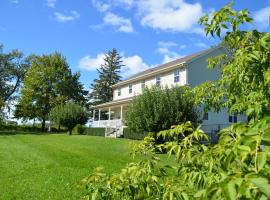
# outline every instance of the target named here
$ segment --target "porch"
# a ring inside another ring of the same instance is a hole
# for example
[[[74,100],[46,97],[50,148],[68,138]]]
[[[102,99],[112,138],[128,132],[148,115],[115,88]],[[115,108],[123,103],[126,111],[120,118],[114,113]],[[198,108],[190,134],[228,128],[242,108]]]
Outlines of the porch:
[[[113,136],[118,137],[122,135],[123,133],[124,121],[126,113],[128,107],[128,103],[133,99],[131,98],[126,98],[128,99],[116,100],[118,101],[113,101],[95,106],[93,112],[92,128],[93,127],[95,127],[106,128],[105,135],[105,136],[109,136],[113,134]]]

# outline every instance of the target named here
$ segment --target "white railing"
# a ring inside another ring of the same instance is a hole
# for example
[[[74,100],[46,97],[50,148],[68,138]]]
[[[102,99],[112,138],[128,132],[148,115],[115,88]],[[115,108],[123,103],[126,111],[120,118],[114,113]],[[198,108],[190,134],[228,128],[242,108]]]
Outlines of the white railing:
[[[122,126],[122,120],[120,119],[115,119],[113,120],[105,120],[93,121],[92,126],[93,127],[106,127],[104,128],[108,127],[115,128],[121,126]]]

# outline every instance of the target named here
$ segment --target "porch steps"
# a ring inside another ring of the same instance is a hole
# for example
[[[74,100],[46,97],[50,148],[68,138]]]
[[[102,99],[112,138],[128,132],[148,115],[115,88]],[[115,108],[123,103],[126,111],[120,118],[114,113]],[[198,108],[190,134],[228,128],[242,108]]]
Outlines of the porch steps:
[[[105,137],[116,138],[121,137],[121,136],[123,133],[123,127],[121,126],[117,126],[116,128],[106,127],[105,132]]]

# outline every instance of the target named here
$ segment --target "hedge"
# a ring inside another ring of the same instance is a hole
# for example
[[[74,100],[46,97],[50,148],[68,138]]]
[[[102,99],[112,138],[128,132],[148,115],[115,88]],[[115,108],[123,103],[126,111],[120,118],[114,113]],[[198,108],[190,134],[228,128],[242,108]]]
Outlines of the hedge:
[[[103,136],[104,138],[105,134],[105,128],[97,128],[92,127],[88,128],[85,128],[84,133],[85,135],[96,136]]]
[[[147,134],[148,133],[136,133],[132,131],[128,128],[124,128],[123,131],[123,137],[128,139],[139,140],[143,140],[144,138]]]
[[[13,131],[26,132],[42,132],[42,131],[41,127],[35,126],[34,127],[31,125],[22,125],[6,124],[0,124],[0,131],[11,132],[9,131],[15,132]],[[54,127],[51,127],[51,132],[64,132],[67,130],[62,128],[59,131],[58,128]]]

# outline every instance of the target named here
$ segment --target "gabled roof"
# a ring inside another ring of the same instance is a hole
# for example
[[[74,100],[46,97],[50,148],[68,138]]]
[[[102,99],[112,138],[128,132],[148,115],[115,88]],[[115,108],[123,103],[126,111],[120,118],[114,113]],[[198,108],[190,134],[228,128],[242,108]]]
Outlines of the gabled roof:
[[[169,69],[172,67],[184,65],[186,63],[192,61],[192,60],[209,53],[216,49],[220,48],[222,46],[218,46],[216,47],[210,48],[206,50],[195,53],[188,56],[183,57],[167,63],[162,64],[153,68],[143,71],[131,76],[127,79],[120,82],[112,86],[114,88],[119,86],[125,84],[129,83],[141,78],[141,79],[148,76],[149,75],[154,75],[164,71],[164,70]]]

